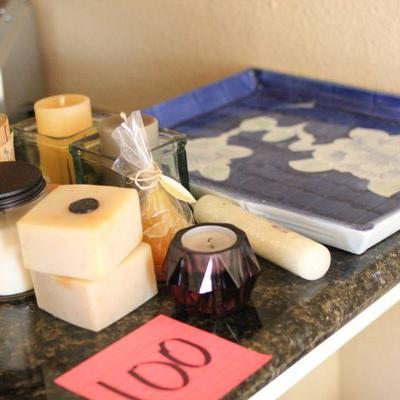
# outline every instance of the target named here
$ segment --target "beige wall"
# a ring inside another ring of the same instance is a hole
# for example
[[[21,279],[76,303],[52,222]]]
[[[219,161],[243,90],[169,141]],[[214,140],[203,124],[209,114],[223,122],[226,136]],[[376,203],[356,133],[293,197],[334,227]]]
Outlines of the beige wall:
[[[80,92],[89,94],[96,106],[114,109],[143,107],[179,94],[247,67],[254,66],[400,93],[400,0],[87,0],[32,0],[38,16],[48,93],[67,92]]]

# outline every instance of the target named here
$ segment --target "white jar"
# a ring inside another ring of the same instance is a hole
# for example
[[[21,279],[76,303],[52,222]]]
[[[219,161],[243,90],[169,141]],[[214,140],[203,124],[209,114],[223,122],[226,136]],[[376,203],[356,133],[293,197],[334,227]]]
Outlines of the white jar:
[[[19,242],[16,224],[18,220],[30,210],[33,206],[43,195],[46,184],[39,169],[30,164],[20,161],[13,162],[1,162],[0,165],[0,300],[9,300],[24,295],[33,288],[29,271],[24,268]]]

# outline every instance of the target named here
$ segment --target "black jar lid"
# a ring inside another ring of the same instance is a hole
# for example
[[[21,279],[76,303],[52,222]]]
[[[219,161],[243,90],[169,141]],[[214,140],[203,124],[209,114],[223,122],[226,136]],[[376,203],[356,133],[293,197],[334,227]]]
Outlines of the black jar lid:
[[[38,168],[26,162],[20,161],[12,161],[8,162],[0,162],[0,212],[12,208],[28,203],[37,197],[44,189],[46,185],[41,172]]]

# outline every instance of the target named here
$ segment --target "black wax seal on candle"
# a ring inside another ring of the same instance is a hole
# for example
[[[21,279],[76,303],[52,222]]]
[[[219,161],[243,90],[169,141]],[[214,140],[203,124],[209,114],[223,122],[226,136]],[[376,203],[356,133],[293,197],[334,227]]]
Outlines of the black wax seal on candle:
[[[97,199],[91,198],[85,198],[72,202],[69,206],[69,211],[75,214],[85,214],[90,213],[96,210],[99,206],[99,202]]]

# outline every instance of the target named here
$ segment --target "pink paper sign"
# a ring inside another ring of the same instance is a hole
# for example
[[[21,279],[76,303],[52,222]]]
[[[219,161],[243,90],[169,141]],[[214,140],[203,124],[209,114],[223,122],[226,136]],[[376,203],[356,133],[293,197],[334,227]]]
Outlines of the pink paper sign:
[[[138,400],[175,400],[218,399],[227,393],[270,360],[272,356],[253,351],[209,333],[162,315],[160,315],[59,377],[54,381],[59,385],[88,399],[103,400],[121,400],[125,399]]]

